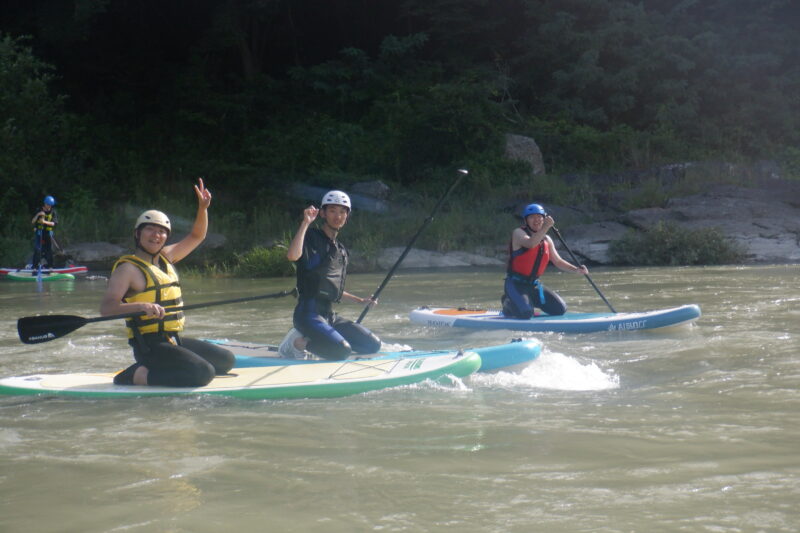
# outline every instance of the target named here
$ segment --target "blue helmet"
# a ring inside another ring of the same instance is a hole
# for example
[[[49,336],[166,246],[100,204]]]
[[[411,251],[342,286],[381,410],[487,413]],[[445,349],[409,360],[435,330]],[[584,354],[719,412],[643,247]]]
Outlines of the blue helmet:
[[[56,202],[53,196],[47,195],[44,199],[43,203],[49,206],[53,206],[57,203]]]
[[[523,211],[522,216],[523,220],[529,216],[533,214],[538,214],[543,216],[547,216],[545,209],[539,204],[533,203],[526,206]]]

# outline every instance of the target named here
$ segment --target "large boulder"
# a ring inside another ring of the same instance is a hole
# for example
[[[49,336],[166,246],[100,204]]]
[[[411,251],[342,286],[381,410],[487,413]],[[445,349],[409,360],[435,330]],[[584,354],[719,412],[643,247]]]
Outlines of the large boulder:
[[[506,134],[505,139],[505,155],[506,159],[524,161],[530,165],[533,176],[538,175],[545,174],[545,167],[541,151],[533,138],[514,134]]]
[[[354,183],[350,188],[350,192],[359,195],[370,197],[381,200],[386,200],[389,196],[391,191],[390,187],[380,180],[369,181]]]
[[[107,242],[90,242],[78,243],[66,247],[63,252],[65,259],[72,263],[86,266],[91,270],[109,270],[120,256],[133,253],[133,238],[129,248]],[[223,235],[209,233],[201,246],[215,248],[224,245],[226,239]],[[176,236],[176,239],[170,239],[170,243],[180,240],[181,236]]]
[[[78,243],[65,248],[64,253],[76,264],[88,266],[90,270],[109,270],[115,261],[121,256],[131,251],[121,246],[106,242],[88,242],[86,243]]]
[[[389,208],[389,204],[383,200],[369,195],[348,191],[347,192],[351,200],[353,209],[379,213],[387,212]],[[294,183],[287,192],[293,196],[304,200],[313,205],[318,206],[324,194],[330,190],[329,188],[313,186],[300,183]],[[379,192],[378,189],[382,189],[373,182],[372,186],[368,188],[371,193]]]
[[[495,266],[504,264],[500,260],[480,255],[463,252],[456,252],[442,253],[412,248],[398,268],[400,269],[461,267],[474,266]],[[377,260],[377,264],[381,269],[388,270],[396,263],[405,248],[391,247],[383,250]]]
[[[583,263],[604,265],[610,263],[609,248],[611,242],[621,239],[631,228],[617,222],[606,221],[597,223],[574,226],[563,232],[562,236],[569,248]],[[555,236],[553,236],[554,243],[559,250],[559,254],[568,261],[573,262],[572,257]]]
[[[171,244],[179,241],[187,234],[191,232],[194,224],[194,219],[173,215],[167,214],[171,223],[172,231],[167,243]],[[225,245],[227,238],[222,234],[208,231],[202,246],[209,248],[219,248]],[[138,216],[144,209],[140,207],[127,205],[124,209],[124,216],[130,219],[132,225]],[[133,228],[131,225],[131,236],[133,233]],[[132,243],[133,237],[130,238]]]
[[[697,230],[715,228],[746,252],[745,263],[800,263],[800,182],[776,178],[769,165],[765,165],[761,177],[754,178],[753,188],[725,185],[714,186],[699,194],[673,198],[663,207],[653,207],[633,210],[619,215],[595,212],[596,223],[574,225],[567,224],[568,229],[563,232],[567,243],[580,260],[588,263],[609,264],[608,249],[611,242],[620,239],[629,231],[645,231],[661,223],[670,224],[680,229]],[[555,214],[557,221],[562,222],[564,218],[556,206],[547,206]],[[571,261],[569,256],[562,251],[562,256]]]
[[[665,208],[638,209],[627,213],[624,218],[625,222],[638,229],[647,229],[661,222],[671,223],[680,228],[697,229],[715,228],[746,251],[748,263],[800,262],[800,186],[772,181],[760,190],[730,186],[718,186],[704,193],[670,200]]]

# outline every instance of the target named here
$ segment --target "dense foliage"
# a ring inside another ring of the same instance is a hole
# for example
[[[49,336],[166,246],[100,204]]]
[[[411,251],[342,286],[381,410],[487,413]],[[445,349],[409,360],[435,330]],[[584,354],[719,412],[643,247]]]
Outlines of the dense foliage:
[[[663,265],[672,266],[724,264],[735,264],[743,259],[744,253],[740,246],[726,238],[719,230],[714,228],[691,230],[666,223],[660,223],[641,233],[629,232],[623,239],[610,243],[609,254],[612,262],[618,265],[659,266]]]
[[[263,247],[255,247],[238,258],[238,263],[235,269],[235,273],[242,277],[266,277],[289,276],[293,275],[294,271],[291,264],[286,258],[286,247],[277,247],[268,249]]]
[[[119,202],[192,213],[184,201],[191,179],[203,175],[215,191],[215,207],[252,239],[235,238],[240,249],[283,237],[287,224],[278,224],[274,232],[250,225],[266,207],[273,217],[296,218],[301,202],[286,196],[287,184],[296,181],[346,188],[352,182],[376,178],[423,196],[440,194],[456,166],[469,166],[472,178],[456,195],[464,204],[484,198],[490,189],[505,185],[534,191],[540,187],[523,180],[525,169],[502,160],[504,133],[534,136],[542,150],[549,173],[637,168],[691,159],[778,160],[788,173],[800,170],[800,32],[800,5],[789,0],[415,0],[391,2],[283,0],[12,0],[0,4],[0,244],[8,251],[29,230],[28,221],[43,194],[55,194],[85,240],[105,239],[127,225],[113,219]]]

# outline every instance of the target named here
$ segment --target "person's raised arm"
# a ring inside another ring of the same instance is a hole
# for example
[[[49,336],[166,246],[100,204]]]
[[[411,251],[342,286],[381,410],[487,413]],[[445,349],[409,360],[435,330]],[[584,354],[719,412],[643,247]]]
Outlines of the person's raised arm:
[[[302,256],[304,239],[308,228],[318,215],[319,209],[312,205],[306,208],[303,213],[303,218],[297,232],[296,233],[289,246],[286,257],[293,262],[299,260]]]
[[[528,248],[533,248],[539,245],[545,238],[548,231],[554,224],[554,219],[549,215],[544,218],[542,226],[538,231],[530,235],[521,228],[515,229],[512,235],[512,246],[515,250],[523,247]]]
[[[208,225],[208,215],[207,211],[210,205],[212,197],[210,190],[205,188],[202,178],[198,178],[198,184],[194,188],[198,203],[197,212],[196,217],[191,232],[179,242],[165,247],[162,252],[170,262],[176,263],[185,257],[201,244],[206,237]]]

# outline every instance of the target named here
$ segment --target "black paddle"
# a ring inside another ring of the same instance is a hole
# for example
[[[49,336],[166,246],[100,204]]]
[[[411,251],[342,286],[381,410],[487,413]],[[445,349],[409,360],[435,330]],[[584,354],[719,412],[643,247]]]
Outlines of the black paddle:
[[[47,315],[19,318],[18,323],[18,332],[20,340],[27,344],[33,344],[47,342],[64,336],[89,323],[114,320],[142,315],[142,312],[137,312],[116,315],[87,318],[71,315]],[[278,298],[290,295],[296,294],[296,288],[288,291],[264,295],[238,298],[220,301],[201,303],[166,309],[170,313],[177,311],[185,311],[202,308],[270,298]]]
[[[458,169],[459,174],[457,178],[438,201],[430,215],[426,219],[408,244],[388,273],[378,288],[373,294],[371,298],[372,301],[377,300],[380,294],[394,274],[400,264],[409,252],[416,240],[432,220],[439,209],[449,195],[459,183],[463,177],[470,173],[465,169]],[[357,323],[361,323],[371,307],[368,303],[357,320]]]
[[[551,228],[561,243],[570,255],[573,261],[576,265],[580,265],[580,263],[572,251],[565,242],[557,228],[555,226],[551,227]],[[594,289],[610,309],[612,312],[617,313],[613,307],[608,301],[597,286],[595,284],[588,274],[584,274],[584,275]]]
[[[54,236],[55,235],[51,235],[51,242],[53,243],[57,250],[63,253],[64,252],[63,248],[59,245]]]

